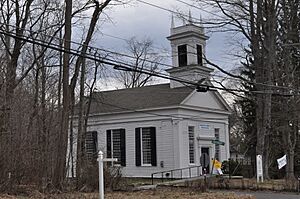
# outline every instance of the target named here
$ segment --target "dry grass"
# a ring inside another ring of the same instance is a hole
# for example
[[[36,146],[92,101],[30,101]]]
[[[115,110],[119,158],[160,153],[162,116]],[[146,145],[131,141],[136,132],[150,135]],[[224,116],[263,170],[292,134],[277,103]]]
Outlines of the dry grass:
[[[247,195],[243,196],[232,193],[201,193],[197,191],[194,191],[190,189],[174,188],[163,188],[156,190],[152,190],[133,192],[115,192],[107,193],[105,196],[106,199],[164,199],[221,199],[254,199],[254,197]],[[27,196],[18,196],[0,195],[0,199],[98,199],[99,197],[97,193],[74,193],[56,194],[48,195],[42,194],[38,192],[34,192]]]

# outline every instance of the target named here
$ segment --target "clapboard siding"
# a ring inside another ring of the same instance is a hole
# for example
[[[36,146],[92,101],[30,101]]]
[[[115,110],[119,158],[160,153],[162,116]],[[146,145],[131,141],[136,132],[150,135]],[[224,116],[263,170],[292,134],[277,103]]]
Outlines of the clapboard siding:
[[[219,129],[219,135],[221,141],[225,142],[225,145],[229,144],[225,134],[228,133],[227,129],[227,125],[221,122],[208,122],[188,120],[180,121],[179,127],[180,125],[180,134],[179,132],[181,149],[180,152],[180,168],[196,165],[200,165],[201,147],[209,147],[210,151],[210,158],[213,158],[215,154],[215,145],[210,141],[215,139],[215,128]],[[195,164],[191,165],[189,162],[189,151],[188,130],[188,126],[193,126],[195,133]],[[223,161],[228,159],[227,154],[227,147],[225,146],[220,146],[220,160]]]
[[[165,121],[139,122],[122,123],[116,124],[104,125],[94,126],[93,129],[98,129],[99,135],[99,148],[103,150],[106,154],[106,130],[123,128],[125,129],[126,145],[126,167],[123,167],[122,171],[125,176],[144,177],[150,177],[153,172],[158,172],[162,170],[167,170],[174,169],[174,158],[173,141],[174,137],[172,129],[172,123],[170,119]],[[157,166],[136,166],[135,161],[135,128],[139,127],[156,127],[156,137],[157,145],[156,143],[157,153]],[[163,167],[161,167],[161,161],[163,161]]]
[[[126,166],[122,169],[124,176],[131,177],[151,177],[152,173],[187,167],[196,165],[200,165],[201,147],[209,147],[210,155],[213,159],[215,148],[211,141],[214,137],[214,129],[218,127],[220,135],[220,140],[225,142],[226,147],[220,145],[220,156],[221,160],[226,160],[229,156],[228,118],[228,116],[220,113],[204,112],[199,113],[197,110],[185,109],[175,109],[171,110],[165,110],[155,112],[161,115],[178,115],[174,118],[168,117],[158,117],[140,113],[133,113],[114,115],[100,116],[102,117],[94,116],[89,119],[88,128],[89,131],[98,131],[98,149],[102,150],[106,154],[106,131],[110,129],[125,129],[126,145]],[[152,166],[148,167],[142,166],[136,166],[135,155],[135,127],[156,127],[157,166]],[[194,126],[195,134],[195,164],[191,165],[189,162],[189,151],[188,126]],[[189,114],[191,119],[178,119],[182,115],[186,118]],[[201,119],[196,119],[200,115],[204,118],[213,118],[209,120]],[[224,120],[219,120],[220,116],[224,118]],[[161,167],[161,163],[163,160],[163,167]],[[219,119],[213,120],[214,117]]]

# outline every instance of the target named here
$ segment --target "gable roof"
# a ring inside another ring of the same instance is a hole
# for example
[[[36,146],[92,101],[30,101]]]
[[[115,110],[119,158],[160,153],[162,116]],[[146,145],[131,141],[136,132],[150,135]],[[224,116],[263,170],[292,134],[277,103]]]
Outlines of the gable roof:
[[[90,111],[91,114],[96,113],[112,113],[117,112],[132,111],[142,109],[164,107],[178,105],[188,96],[195,90],[188,87],[170,88],[170,84],[157,84],[159,85],[154,85],[136,88],[130,88],[117,90],[98,92],[92,94],[92,101]]]

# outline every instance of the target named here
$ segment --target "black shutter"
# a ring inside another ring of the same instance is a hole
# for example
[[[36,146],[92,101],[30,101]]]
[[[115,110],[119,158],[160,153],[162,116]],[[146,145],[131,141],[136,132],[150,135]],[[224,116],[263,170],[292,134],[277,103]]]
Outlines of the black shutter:
[[[135,139],[136,155],[136,166],[141,166],[141,137],[140,128],[136,128],[135,131]]]
[[[121,150],[121,166],[126,166],[126,146],[125,133],[125,129],[120,129],[120,136],[121,140],[119,141],[121,141],[120,145],[122,146],[120,146]]]
[[[107,130],[106,138],[107,152],[107,158],[111,158],[112,157],[112,153],[111,149],[112,151],[111,142],[111,130]]]
[[[157,162],[156,147],[156,131],[155,127],[150,127],[151,141],[151,162],[152,166],[157,166]]]
[[[98,142],[97,137],[97,131],[93,131],[92,133],[93,147],[93,156],[97,157]]]

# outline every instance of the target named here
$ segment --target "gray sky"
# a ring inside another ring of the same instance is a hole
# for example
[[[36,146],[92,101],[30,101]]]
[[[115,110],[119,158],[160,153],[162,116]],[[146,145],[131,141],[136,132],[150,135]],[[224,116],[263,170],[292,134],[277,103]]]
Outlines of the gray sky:
[[[170,50],[169,42],[166,38],[169,34],[172,14],[170,12],[148,5],[134,1],[130,5],[122,6],[115,8],[107,13],[112,19],[113,23],[106,23],[102,25],[100,30],[104,35],[98,33],[95,38],[97,46],[106,48],[114,51],[123,52],[126,45],[125,41],[112,37],[117,37],[125,39],[128,39],[134,36],[141,39],[145,38],[149,38],[154,41],[154,46],[158,48],[158,52],[162,48],[166,48]],[[210,33],[206,34],[211,38],[207,42],[207,56],[212,62],[216,63],[224,68],[231,68],[234,64],[232,57],[228,56],[228,52],[232,52],[234,50],[227,44],[230,39],[230,35],[223,33]],[[166,0],[162,1],[158,0],[143,0],[145,1],[174,11],[179,10],[187,15],[190,9],[194,18],[200,19],[200,14],[204,21],[211,17],[209,13],[200,10],[189,6],[174,0]],[[175,18],[175,25],[182,25],[182,20]],[[183,0],[183,1],[191,3],[191,1],[187,1]]]

